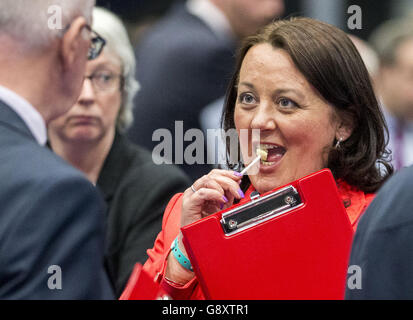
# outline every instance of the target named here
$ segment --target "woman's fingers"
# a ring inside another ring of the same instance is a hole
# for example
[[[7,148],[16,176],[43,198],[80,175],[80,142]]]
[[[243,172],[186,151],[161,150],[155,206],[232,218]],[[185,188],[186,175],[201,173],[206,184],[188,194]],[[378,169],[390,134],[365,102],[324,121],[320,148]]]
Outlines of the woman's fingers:
[[[237,181],[235,181],[231,179],[226,176],[219,175],[215,175],[210,177],[221,186],[227,193],[227,195],[230,194],[236,199],[240,199],[244,197],[244,195]]]
[[[219,175],[224,176],[238,182],[238,181],[242,179],[242,175],[239,173],[235,171],[226,170],[218,169],[214,169],[207,175]]]
[[[203,187],[208,188],[214,189],[218,191],[223,195],[230,196],[230,193],[235,199],[240,199],[244,197],[243,193],[239,186],[239,182],[241,181],[241,176],[235,175],[233,171],[221,170],[216,169],[211,171],[208,175],[204,176],[198,180],[193,184],[194,188],[197,190]]]
[[[185,191],[182,204],[181,227],[200,219],[205,216],[218,211],[233,204],[234,199],[240,199],[244,197],[244,195],[239,187],[239,183],[242,177],[238,174],[236,174],[232,171],[222,170],[215,169],[208,174],[195,181],[193,185]]]
[[[215,189],[202,188],[194,192],[190,188],[189,191],[191,192],[185,192],[182,204],[181,226],[184,226],[200,219],[206,215],[213,213],[219,210],[218,208],[224,205],[228,202],[228,199]]]
[[[191,197],[190,201],[191,201],[193,206],[201,206],[207,201],[212,201],[220,204],[228,202],[228,199],[220,192],[214,189],[206,188],[202,188],[196,191]]]

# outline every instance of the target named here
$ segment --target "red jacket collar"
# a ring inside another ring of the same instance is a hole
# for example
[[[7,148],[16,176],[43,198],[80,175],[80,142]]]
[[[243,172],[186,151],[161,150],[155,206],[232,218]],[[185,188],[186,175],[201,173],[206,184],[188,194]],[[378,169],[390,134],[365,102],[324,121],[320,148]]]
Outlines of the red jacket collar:
[[[337,183],[338,190],[349,218],[350,222],[354,229],[360,217],[364,212],[373,199],[376,194],[366,194],[362,191],[350,185],[342,180],[338,180]],[[239,201],[240,203],[244,203],[250,200],[250,195],[255,189],[251,184],[245,193],[245,197]]]

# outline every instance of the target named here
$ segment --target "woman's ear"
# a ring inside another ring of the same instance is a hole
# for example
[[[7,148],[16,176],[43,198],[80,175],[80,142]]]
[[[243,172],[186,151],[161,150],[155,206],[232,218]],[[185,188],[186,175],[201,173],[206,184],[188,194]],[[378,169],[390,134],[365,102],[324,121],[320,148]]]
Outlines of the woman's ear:
[[[346,141],[351,135],[353,131],[353,124],[348,121],[344,122],[345,121],[341,121],[336,131],[336,138],[337,140]]]

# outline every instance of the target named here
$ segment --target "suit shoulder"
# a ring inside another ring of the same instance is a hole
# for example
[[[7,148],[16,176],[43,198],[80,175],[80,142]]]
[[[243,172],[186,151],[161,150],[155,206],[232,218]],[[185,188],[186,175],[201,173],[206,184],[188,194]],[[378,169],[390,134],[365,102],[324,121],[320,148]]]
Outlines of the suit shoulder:
[[[143,36],[143,41],[152,39],[155,40],[163,39],[169,42],[173,42],[174,39],[184,39],[186,35],[193,39],[198,35],[210,36],[214,34],[207,25],[197,17],[188,12],[185,6],[179,6],[172,10],[145,32]]]
[[[64,181],[76,181],[80,183],[88,183],[84,175],[79,171],[74,168],[61,158],[52,152],[49,148],[40,146],[34,142],[22,142],[21,144],[8,148],[7,156],[0,166],[0,175],[4,176],[13,171],[13,181],[16,182],[20,181],[30,185],[41,186],[42,191],[46,186]]]
[[[411,197],[411,190],[413,190],[413,166],[402,170],[390,178],[379,191],[374,199],[361,219],[359,227],[366,228],[370,231],[375,230],[387,230],[405,226],[413,223],[413,216],[410,214],[413,209],[413,205],[410,199]]]
[[[188,13],[185,15],[175,15],[161,21],[149,30],[142,38],[136,49],[138,60],[151,57],[167,57],[171,62],[175,60],[180,61],[182,55],[188,58],[202,56],[211,52],[215,52],[218,50],[228,50],[228,44],[224,41],[215,35],[213,31],[203,22],[198,18]]]

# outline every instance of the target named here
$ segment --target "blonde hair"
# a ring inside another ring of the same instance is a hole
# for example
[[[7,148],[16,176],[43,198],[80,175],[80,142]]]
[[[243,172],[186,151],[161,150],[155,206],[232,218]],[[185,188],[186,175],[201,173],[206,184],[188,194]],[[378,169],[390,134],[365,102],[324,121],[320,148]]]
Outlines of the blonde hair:
[[[124,83],[122,90],[122,102],[117,121],[117,129],[123,133],[133,122],[133,101],[136,94],[139,89],[139,85],[135,78],[136,61],[133,49],[126,30],[121,20],[115,15],[106,9],[95,7],[93,10],[93,29],[106,40],[107,44],[105,49],[116,55],[120,59],[122,66],[123,83]]]

